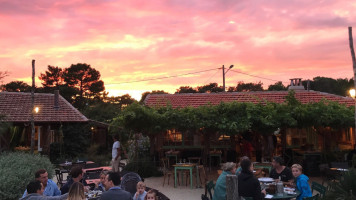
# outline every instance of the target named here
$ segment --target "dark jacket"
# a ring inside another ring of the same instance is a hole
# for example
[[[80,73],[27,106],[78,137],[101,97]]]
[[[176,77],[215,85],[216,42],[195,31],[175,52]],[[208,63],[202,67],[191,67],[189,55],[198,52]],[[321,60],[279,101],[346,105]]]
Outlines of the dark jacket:
[[[128,192],[124,190],[120,189],[109,189],[109,190],[101,194],[103,195],[100,196],[100,200],[119,200],[117,199],[124,200],[132,200],[132,198],[131,193]]]
[[[252,172],[243,170],[239,176],[238,177],[238,191],[240,196],[247,197],[253,197],[254,200],[260,200],[264,198],[264,194],[262,193],[261,192],[261,187],[259,182],[257,178],[255,177],[254,176]]]

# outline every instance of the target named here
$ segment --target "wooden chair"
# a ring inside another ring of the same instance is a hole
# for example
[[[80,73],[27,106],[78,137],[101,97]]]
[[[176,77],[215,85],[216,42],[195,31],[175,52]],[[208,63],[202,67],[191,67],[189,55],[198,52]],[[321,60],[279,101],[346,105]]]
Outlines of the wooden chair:
[[[304,197],[303,200],[318,200],[319,198],[319,194],[317,194],[311,197]]]
[[[211,200],[213,199],[212,193],[212,190],[214,190],[215,185],[213,181],[213,180],[210,181],[205,184],[205,196],[207,196],[208,192]]]
[[[312,194],[315,189],[318,193],[319,191],[320,197],[321,198],[323,198],[325,195],[327,188],[324,186],[316,182],[312,182],[312,188],[311,186]]]
[[[169,159],[167,158],[161,158],[162,164],[162,168],[163,166],[162,171],[164,176],[163,185],[164,187],[166,177],[168,177],[168,186],[169,184],[169,180],[171,176],[174,176],[174,171],[168,167],[170,166],[169,163]],[[179,183],[179,179],[178,177],[180,176],[177,176],[178,180],[178,185]]]
[[[58,184],[61,188],[64,184],[66,184],[67,181],[63,180],[63,174],[60,169],[55,169],[55,173],[57,181],[57,186]]]

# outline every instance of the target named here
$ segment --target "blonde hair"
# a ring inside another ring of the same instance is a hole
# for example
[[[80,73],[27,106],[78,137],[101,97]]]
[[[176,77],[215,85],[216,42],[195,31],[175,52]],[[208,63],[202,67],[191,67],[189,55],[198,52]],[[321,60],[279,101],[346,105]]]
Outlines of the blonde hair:
[[[83,184],[79,182],[76,182],[72,184],[69,190],[68,195],[68,199],[66,200],[85,200],[86,198],[84,192],[84,188]]]
[[[148,194],[153,194],[154,198],[157,200],[158,200],[158,198],[156,192],[154,190],[150,189],[146,194],[146,195],[144,199],[145,200],[147,200],[148,196]]]
[[[303,168],[302,167],[300,164],[294,164],[290,167],[292,168],[296,168],[300,171],[302,171]]]
[[[137,188],[144,187],[145,189],[146,186],[144,182],[140,181],[137,183],[136,189]]]
[[[228,162],[226,163],[222,166],[222,170],[225,171],[231,171],[235,166],[236,168],[236,164],[232,162]]]

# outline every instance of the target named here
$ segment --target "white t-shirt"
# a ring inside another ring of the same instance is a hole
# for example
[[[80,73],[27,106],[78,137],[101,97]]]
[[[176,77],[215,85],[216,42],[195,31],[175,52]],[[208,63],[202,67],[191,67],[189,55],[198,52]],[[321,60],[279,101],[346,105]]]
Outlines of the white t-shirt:
[[[119,141],[115,141],[117,142],[114,142],[112,150],[112,159],[115,159],[117,155],[118,152],[117,149],[120,148],[120,144]]]

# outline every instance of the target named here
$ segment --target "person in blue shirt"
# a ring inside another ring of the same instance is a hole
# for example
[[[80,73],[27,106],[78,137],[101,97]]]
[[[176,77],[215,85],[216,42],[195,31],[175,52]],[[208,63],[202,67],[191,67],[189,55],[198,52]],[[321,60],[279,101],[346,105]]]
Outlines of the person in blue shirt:
[[[297,198],[297,200],[301,200],[305,197],[311,197],[312,195],[311,189],[308,182],[309,178],[306,175],[302,174],[302,166],[298,164],[293,164],[291,168],[292,168],[292,171],[293,175],[296,179],[296,187],[300,194]]]
[[[221,174],[218,178],[215,185],[214,191],[213,200],[226,200],[226,177],[228,174],[233,175],[235,175],[236,171],[236,164],[232,162],[226,162],[222,167],[223,172]]]
[[[48,196],[59,196],[61,195],[61,191],[58,189],[57,185],[53,180],[49,179],[48,178],[48,172],[44,169],[39,169],[39,170],[35,172],[35,180],[37,180],[41,182],[45,189],[44,190],[43,195]],[[26,189],[22,197],[24,197],[27,195],[27,191]]]
[[[101,170],[100,177],[100,181],[94,190],[99,190],[103,192],[107,191],[105,189],[105,188],[104,184],[103,184],[105,180],[106,176],[108,173],[108,171],[104,170],[102,172]]]

